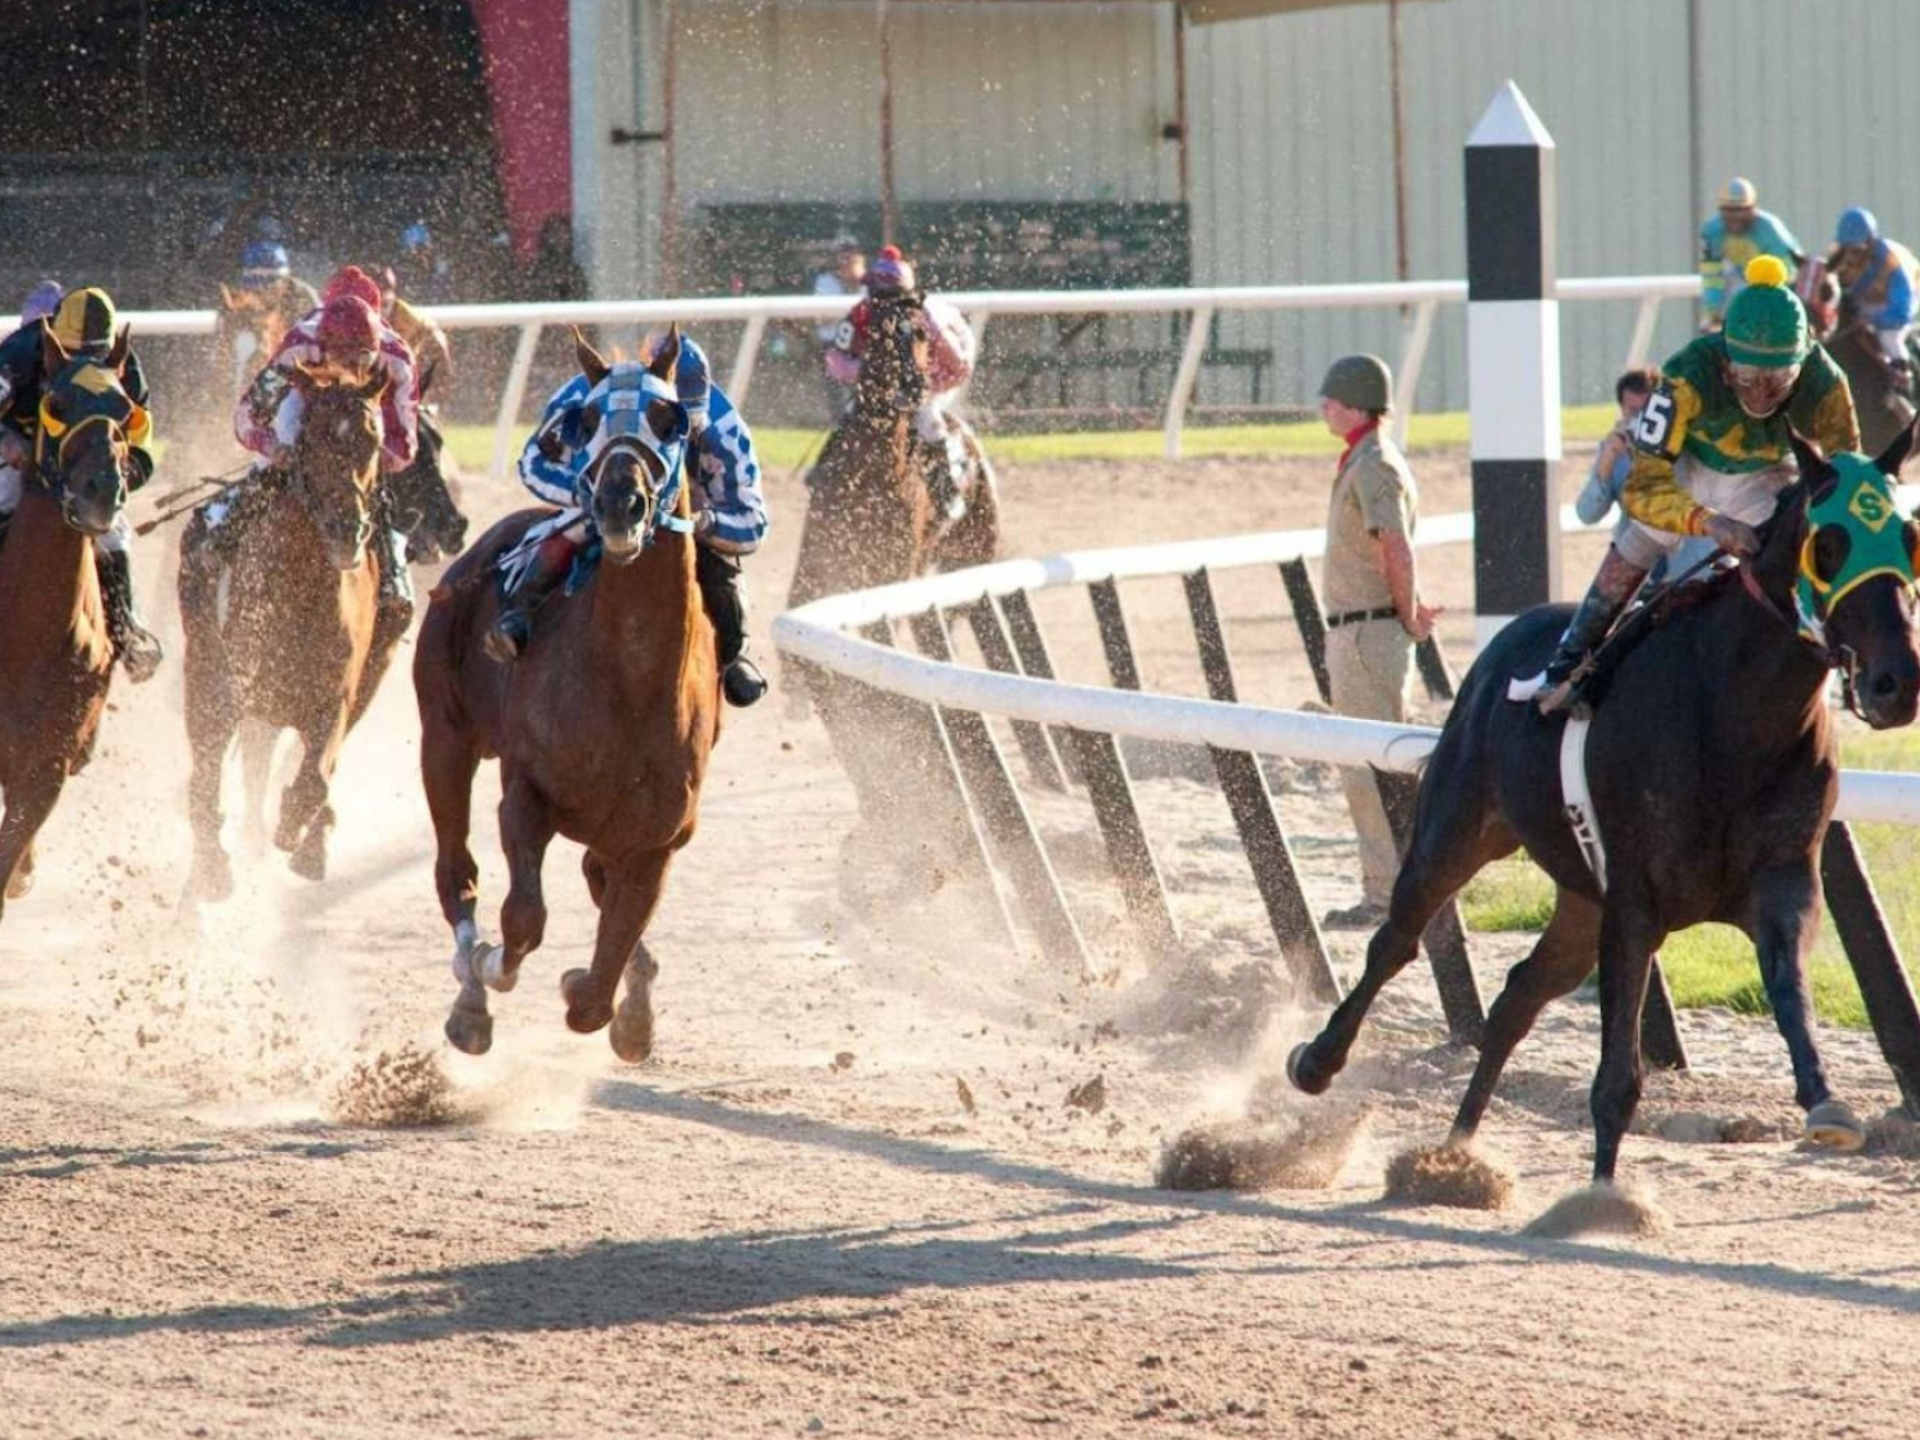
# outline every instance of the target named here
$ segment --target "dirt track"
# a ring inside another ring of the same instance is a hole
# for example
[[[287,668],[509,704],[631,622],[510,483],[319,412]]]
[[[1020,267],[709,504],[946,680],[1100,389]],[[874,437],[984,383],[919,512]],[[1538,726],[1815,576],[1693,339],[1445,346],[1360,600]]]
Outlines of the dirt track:
[[[1486,1132],[1518,1176],[1514,1203],[1493,1214],[1382,1204],[1385,1157],[1443,1132],[1469,1062],[1444,1048],[1425,975],[1412,969],[1382,1004],[1367,1056],[1326,1100],[1293,1108],[1318,1126],[1364,1102],[1371,1115],[1335,1188],[1254,1196],[1177,1194],[1150,1188],[1161,1144],[1194,1117],[1239,1109],[1310,1019],[1277,1000],[1268,935],[1214,790],[1193,778],[1148,782],[1148,816],[1196,967],[1164,985],[1129,954],[1077,800],[1039,808],[1112,983],[1084,989],[980,942],[961,894],[931,916],[859,915],[841,900],[839,849],[852,809],[818,729],[773,702],[728,724],[696,843],[678,865],[655,933],[662,966],[659,1059],[635,1071],[561,1028],[556,976],[587,953],[592,921],[572,849],[558,844],[548,866],[555,921],[520,990],[496,1003],[499,1045],[486,1061],[448,1060],[465,1123],[405,1131],[332,1122],[338,1079],[358,1059],[437,1041],[451,986],[432,888],[409,688],[397,674],[344,756],[333,879],[306,888],[272,858],[245,862],[242,897],[184,928],[173,906],[186,866],[177,670],[145,692],[120,690],[99,760],[73,787],[45,838],[42,890],[8,911],[0,955],[0,1436],[394,1436],[1216,1434],[1344,1436],[1910,1436],[1920,1390],[1909,1355],[1920,1296],[1920,1165],[1893,1152],[1841,1160],[1797,1152],[1783,1051],[1769,1027],[1710,1014],[1687,1017],[1697,1074],[1655,1084],[1624,1166],[1653,1191],[1668,1228],[1655,1237],[1565,1244],[1519,1238],[1520,1225],[1584,1177],[1595,1008],[1570,1001],[1521,1052]],[[1316,521],[1323,467],[1210,464],[1186,468],[1059,466],[1008,475],[1015,542],[1026,551]],[[1241,576],[1221,586],[1247,698],[1294,703],[1306,693],[1272,577]],[[1280,802],[1320,906],[1353,898],[1342,814],[1317,776]],[[1176,584],[1129,591],[1149,684],[1196,690]],[[1840,1087],[1866,1113],[1893,1098],[1866,1036],[1828,1036]],[[1098,666],[1080,597],[1050,597],[1041,612],[1069,675]],[[790,565],[798,496],[777,483],[783,539],[754,569],[765,621]],[[1431,513],[1464,503],[1459,462],[1424,465]],[[1436,552],[1433,589],[1466,606],[1464,552]],[[493,905],[504,875],[487,821],[476,848]],[[1097,1075],[1106,1099],[1096,1114],[1063,1102]],[[1515,952],[1484,946],[1484,989]],[[1738,1118],[1755,1143],[1704,1142]]]

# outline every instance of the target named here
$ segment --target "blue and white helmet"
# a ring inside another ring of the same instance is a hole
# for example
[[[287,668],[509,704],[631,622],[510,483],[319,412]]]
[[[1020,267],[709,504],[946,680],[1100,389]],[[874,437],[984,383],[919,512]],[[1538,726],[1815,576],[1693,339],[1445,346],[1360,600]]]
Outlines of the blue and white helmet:
[[[431,233],[424,221],[415,221],[404,229],[400,237],[400,246],[402,254],[410,254],[429,247],[432,243]]]
[[[247,245],[242,252],[240,283],[244,288],[253,289],[263,288],[291,274],[289,254],[281,244],[259,239]]]

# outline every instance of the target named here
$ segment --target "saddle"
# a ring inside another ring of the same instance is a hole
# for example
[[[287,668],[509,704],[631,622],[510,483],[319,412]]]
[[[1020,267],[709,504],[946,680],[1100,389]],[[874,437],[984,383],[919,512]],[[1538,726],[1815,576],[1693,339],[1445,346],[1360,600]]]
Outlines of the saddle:
[[[1712,600],[1727,586],[1737,582],[1737,569],[1731,566],[1717,566],[1697,581],[1665,584],[1629,606],[1586,662],[1584,673],[1575,680],[1570,703],[1597,710],[1625,659],[1652,633]]]

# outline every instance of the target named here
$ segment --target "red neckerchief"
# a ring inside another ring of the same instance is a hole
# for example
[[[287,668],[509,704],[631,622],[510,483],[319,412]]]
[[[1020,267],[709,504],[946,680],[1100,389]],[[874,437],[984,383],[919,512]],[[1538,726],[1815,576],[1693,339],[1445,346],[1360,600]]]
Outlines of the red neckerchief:
[[[1379,417],[1374,417],[1352,430],[1346,433],[1344,437],[1346,444],[1336,470],[1344,470],[1354,450],[1361,440],[1378,429],[1380,422]]]

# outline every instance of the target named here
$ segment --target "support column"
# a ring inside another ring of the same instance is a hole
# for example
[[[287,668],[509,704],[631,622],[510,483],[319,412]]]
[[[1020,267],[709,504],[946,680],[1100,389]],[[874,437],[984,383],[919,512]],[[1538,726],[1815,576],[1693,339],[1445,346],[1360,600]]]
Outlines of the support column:
[[[1556,282],[1555,144],[1513,81],[1506,82],[1468,138],[1465,153],[1468,271],[1468,325],[1472,498],[1475,527],[1475,639],[1481,645],[1522,611],[1555,598],[1559,588],[1559,541],[1551,473],[1562,454],[1560,352]]]

